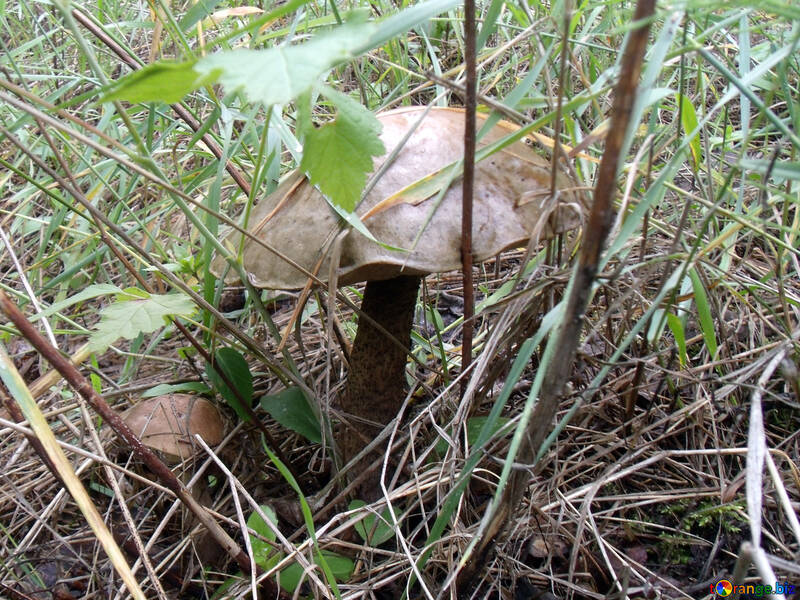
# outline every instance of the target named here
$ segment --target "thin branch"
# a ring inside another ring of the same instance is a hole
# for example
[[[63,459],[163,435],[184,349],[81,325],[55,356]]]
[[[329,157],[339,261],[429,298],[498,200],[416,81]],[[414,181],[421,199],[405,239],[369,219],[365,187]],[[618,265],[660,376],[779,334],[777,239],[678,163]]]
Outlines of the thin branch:
[[[475,163],[476,131],[476,41],[475,0],[466,0],[464,25],[465,29],[465,52],[466,74],[464,149],[464,164],[462,184],[462,201],[461,248],[464,309],[462,335],[462,372],[467,370],[471,364],[472,356],[474,321],[473,259],[472,250],[473,190]],[[461,388],[461,394],[465,392],[468,380],[463,378]]]

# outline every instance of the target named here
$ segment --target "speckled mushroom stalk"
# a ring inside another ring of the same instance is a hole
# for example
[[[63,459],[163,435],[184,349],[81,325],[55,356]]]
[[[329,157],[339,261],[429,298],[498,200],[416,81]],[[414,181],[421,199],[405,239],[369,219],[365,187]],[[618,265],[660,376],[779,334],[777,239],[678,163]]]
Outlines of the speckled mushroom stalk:
[[[372,318],[385,332],[365,318],[360,319],[350,358],[350,370],[345,390],[340,400],[341,407],[350,420],[350,428],[337,435],[344,462],[351,460],[398,414],[406,394],[405,371],[415,308],[421,276],[400,276],[381,281],[369,281],[366,285],[361,308],[362,313]],[[367,483],[358,486],[363,493],[377,494],[378,470],[367,478]],[[377,454],[371,454],[354,467],[356,474],[373,462]],[[387,337],[387,333],[400,343],[395,343]]]

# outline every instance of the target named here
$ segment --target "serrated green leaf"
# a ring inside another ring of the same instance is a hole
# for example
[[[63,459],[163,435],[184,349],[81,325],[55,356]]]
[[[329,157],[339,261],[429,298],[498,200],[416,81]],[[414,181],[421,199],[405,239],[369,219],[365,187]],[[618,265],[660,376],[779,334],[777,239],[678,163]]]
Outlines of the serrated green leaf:
[[[189,317],[195,310],[195,306],[189,297],[181,293],[162,295],[144,293],[144,297],[123,291],[123,297],[132,299],[119,301],[109,305],[101,311],[101,319],[89,339],[89,349],[95,352],[104,350],[119,338],[132,339],[140,334],[152,332],[163,326],[165,317],[176,316]]]
[[[266,106],[286,104],[312,88],[323,74],[336,65],[353,58],[362,40],[370,36],[374,28],[372,24],[360,22],[350,22],[317,35],[307,42],[295,45],[274,47],[266,50],[239,49],[215,54],[198,61],[194,68],[203,78],[213,78],[224,87],[227,93],[241,91],[251,102],[259,102]]]
[[[269,570],[278,563],[282,556],[275,546],[259,538],[261,537],[271,542],[275,542],[276,536],[273,528],[277,523],[277,516],[273,508],[268,505],[260,505],[262,511],[273,525],[272,528],[255,510],[250,516],[247,521],[247,527],[259,535],[257,536],[248,533],[253,556],[256,564],[265,570]]]
[[[302,435],[310,441],[316,443],[321,443],[321,428],[319,422],[306,397],[302,390],[295,386],[286,389],[274,395],[269,395],[261,397],[261,406],[279,423],[285,427]]]
[[[336,65],[355,57],[364,40],[370,38],[376,26],[361,20],[355,20],[317,35],[303,44],[275,47],[264,50],[239,49],[220,52],[200,59],[178,63],[160,62],[146,67],[117,80],[100,101],[123,100],[134,102],[163,101],[168,103],[177,102],[189,93],[205,85],[220,83],[228,93],[241,92],[252,102],[260,102],[266,106],[286,104],[315,85],[323,74]]]
[[[151,297],[150,293],[144,290],[134,287],[127,287],[118,292],[116,298],[119,301],[136,300],[147,299]]]
[[[306,173],[310,182],[322,192],[330,202],[351,213],[355,209],[366,182],[366,175],[373,169],[372,157],[385,153],[385,149],[378,135],[381,129],[380,123],[373,113],[354,100],[343,94],[329,89],[322,92],[338,108],[335,120],[308,132],[304,142],[304,151],[300,169]]]
[[[334,578],[338,581],[346,581],[351,578],[354,567],[354,562],[349,558],[327,550],[322,550],[321,555],[327,563]],[[303,573],[303,568],[297,563],[293,563],[280,571],[279,580],[280,586],[289,593],[293,593],[300,583]],[[318,564],[315,559],[315,564]]]
[[[61,301],[54,303],[45,310],[33,316],[29,319],[33,322],[41,318],[48,317],[68,307],[83,301],[89,299],[104,295],[120,293],[122,291],[119,287],[109,284],[96,284],[88,287],[80,292]]]
[[[109,90],[101,97],[100,102],[106,102],[114,100],[124,100],[132,103],[158,101],[169,103],[175,103],[191,92],[203,86],[214,82],[220,75],[219,71],[208,69],[197,70],[197,64],[194,60],[180,63],[168,62],[160,62],[147,66],[124,77],[111,84]]]
[[[390,514],[390,506],[382,511],[380,516],[370,512],[360,521],[354,525],[356,531],[363,540],[374,547],[378,546],[394,537],[394,526]],[[353,500],[348,507],[349,510],[354,510],[366,506],[365,502],[361,500]]]
[[[217,369],[207,362],[205,371],[212,384],[243,421],[249,421],[250,418],[248,412],[239,400],[240,396],[247,404],[251,401],[253,394],[253,378],[245,358],[235,349],[225,347],[216,351],[214,358]],[[218,369],[222,371],[230,382],[236,386],[236,393],[230,389],[218,372]]]

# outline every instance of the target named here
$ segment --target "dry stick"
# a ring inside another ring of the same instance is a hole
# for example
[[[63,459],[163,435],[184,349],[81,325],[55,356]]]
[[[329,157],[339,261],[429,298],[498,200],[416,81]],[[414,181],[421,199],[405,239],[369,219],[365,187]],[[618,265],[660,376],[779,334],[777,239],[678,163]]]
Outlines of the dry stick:
[[[563,99],[565,88],[569,39],[571,16],[570,6],[569,2],[565,2],[564,7],[563,39],[560,60],[559,86],[558,90],[555,120],[554,124],[552,166],[550,188],[550,198],[554,198],[556,194],[557,177],[559,158],[563,156],[565,163],[567,160],[567,153],[563,150],[560,142],[560,138],[562,121]]]
[[[581,331],[583,318],[597,271],[601,252],[614,219],[613,200],[621,148],[627,131],[650,27],[650,19],[655,9],[655,0],[639,0],[633,20],[640,25],[631,31],[622,62],[620,78],[615,89],[615,100],[606,147],[599,169],[592,207],[573,284],[555,345],[555,354],[548,364],[539,399],[520,447],[516,462],[523,465],[533,463],[557,410],[564,385],[569,377]],[[459,575],[456,584],[459,595],[468,594],[482,564],[513,513],[529,483],[531,470],[522,468],[513,470],[496,512],[491,519],[482,538]]]
[[[4,292],[0,289],[0,308],[17,328],[20,332],[34,347],[90,405],[128,446],[133,452],[182,502],[210,532],[215,539],[237,563],[245,573],[250,573],[250,560],[237,544],[193,497],[167,466],[147,447],[135,435],[121,418],[94,389],[73,364],[59,353],[33,326]],[[264,580],[265,592],[272,597],[277,597],[281,591],[272,580]]]
[[[465,47],[466,81],[464,147],[464,162],[462,188],[461,256],[462,262],[464,311],[462,333],[462,373],[468,369],[472,359],[474,307],[472,237],[473,189],[475,164],[476,130],[476,43],[475,0],[465,0]],[[461,396],[466,390],[468,379],[464,378],[461,384]]]

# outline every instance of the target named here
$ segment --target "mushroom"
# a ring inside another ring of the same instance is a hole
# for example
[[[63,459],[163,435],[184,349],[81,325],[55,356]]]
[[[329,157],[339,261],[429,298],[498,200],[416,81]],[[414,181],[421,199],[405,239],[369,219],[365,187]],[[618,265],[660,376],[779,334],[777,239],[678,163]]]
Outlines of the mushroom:
[[[464,109],[433,108],[426,114],[423,106],[397,109],[377,116],[382,125],[381,138],[388,153],[373,162],[376,172],[413,127],[417,125],[386,171],[382,173],[357,209],[367,227],[383,245],[409,250],[400,252],[375,243],[356,231],[350,230],[341,242],[337,273],[339,286],[366,281],[358,329],[350,355],[349,374],[339,405],[361,435],[341,429],[336,435],[345,463],[365,448],[364,439],[372,438],[397,415],[406,395],[405,369],[420,279],[431,273],[460,269],[461,178],[456,178],[426,226],[436,192],[399,191],[463,157]],[[477,263],[510,248],[526,244],[534,235],[543,240],[578,226],[584,197],[566,173],[557,173],[558,197],[550,198],[551,166],[520,140],[476,164],[473,207],[473,255]],[[340,230],[340,220],[315,187],[296,171],[253,210],[250,232],[306,270],[317,271],[324,280],[330,269],[325,243]],[[251,283],[257,287],[288,290],[304,287],[308,278],[300,269],[250,240],[244,244],[243,261]],[[479,142],[479,148],[500,139],[518,128],[501,120]],[[486,117],[478,115],[479,129]],[[415,247],[413,241],[423,231]],[[370,494],[366,485],[360,491]]]
[[[137,435],[144,445],[163,454],[168,461],[175,462],[192,457],[197,446],[193,436],[198,433],[209,446],[216,446],[222,441],[224,434],[224,423],[217,409],[211,402],[193,395],[175,393],[146,399],[139,402],[123,413],[122,418],[132,431]]]

